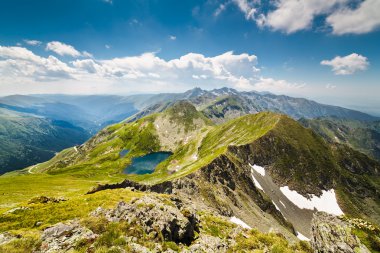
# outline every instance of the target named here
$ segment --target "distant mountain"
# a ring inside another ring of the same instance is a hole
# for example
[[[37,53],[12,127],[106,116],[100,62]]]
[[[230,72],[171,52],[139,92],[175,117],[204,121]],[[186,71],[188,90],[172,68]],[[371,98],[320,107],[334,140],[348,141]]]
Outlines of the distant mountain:
[[[336,143],[345,144],[371,157],[380,161],[380,121],[371,121],[373,122],[344,119],[340,119],[336,117],[322,117],[314,119],[300,119],[299,122],[306,127],[310,128],[331,143]]]
[[[129,101],[128,97],[114,96],[81,96],[59,95],[35,95],[27,96],[15,95],[0,98],[0,108],[4,108],[15,111],[20,112],[32,113],[36,115],[56,120],[64,120],[81,127],[93,134],[106,125],[117,122],[139,111],[138,106],[144,96],[133,98]]]
[[[247,92],[242,92],[229,88],[214,89],[210,91],[206,91],[199,88],[195,88],[184,93],[176,94],[158,94],[150,98],[152,103],[130,119],[135,119],[150,113],[159,112],[165,109],[176,101],[181,100],[187,100],[194,104],[198,109],[204,111],[215,123],[222,123],[229,119],[243,115],[265,111],[269,111],[286,114],[295,119],[306,118],[315,118],[325,116],[334,116],[340,118],[368,121],[372,121],[379,120],[379,118],[357,111],[335,106],[321,104],[314,101],[301,98],[297,98],[281,95],[276,95],[269,93]]]
[[[0,174],[14,170],[24,168],[30,165],[45,161],[53,157],[55,153],[60,151],[65,148],[71,147],[82,143],[88,139],[90,135],[83,129],[75,126],[65,121],[47,119],[33,115],[24,113],[19,113],[5,109],[0,109]]]
[[[106,126],[123,120],[132,121],[158,112],[162,112],[179,101],[188,101],[213,122],[219,124],[244,115],[267,111],[286,114],[295,119],[305,118],[310,119],[325,116],[332,116],[343,119],[358,120],[365,122],[371,122],[379,119],[375,117],[356,111],[334,106],[320,104],[310,100],[285,96],[280,96],[269,93],[242,92],[229,88],[216,89],[208,91],[199,88],[195,88],[182,93],[142,94],[127,96],[105,95],[74,95],[17,95],[0,97],[0,109],[19,115],[23,115],[23,121],[30,133],[41,132],[50,133],[52,128],[56,131],[55,136],[68,135],[67,128],[55,126],[54,122],[64,121],[72,125],[72,128],[81,129],[80,133],[75,131],[67,138],[76,141],[70,143],[80,144],[87,138]],[[23,145],[29,147],[29,151],[22,156],[25,161],[22,165],[8,166],[8,168],[19,168],[23,166],[31,165],[35,161],[41,161],[59,149],[53,149],[47,148],[48,153],[40,151],[38,144],[34,149],[28,141],[20,139],[17,146],[11,145],[13,136],[2,135],[5,145],[2,153],[17,153],[14,148],[20,150],[19,145]],[[362,133],[363,139],[357,140],[358,146],[370,149],[374,147],[372,138],[377,138],[375,133]],[[9,126],[15,122],[8,119],[3,119]],[[49,140],[61,143],[59,138]],[[370,155],[377,150],[365,153]],[[45,121],[44,125],[35,123]],[[77,139],[78,134],[83,137]],[[61,147],[68,146],[56,144]],[[47,128],[42,131],[43,126]],[[9,163],[3,161],[4,165]],[[36,156],[40,158],[34,160]],[[2,159],[0,156],[0,165]]]

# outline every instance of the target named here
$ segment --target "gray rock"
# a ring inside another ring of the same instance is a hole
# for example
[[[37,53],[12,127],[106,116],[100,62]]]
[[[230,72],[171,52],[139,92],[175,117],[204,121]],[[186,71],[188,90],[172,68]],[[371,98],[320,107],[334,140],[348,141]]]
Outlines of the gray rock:
[[[47,253],[54,252],[58,252],[67,251],[75,247],[76,243],[82,240],[86,240],[89,242],[93,242],[98,236],[88,229],[80,225],[79,222],[74,220],[66,224],[62,223],[58,223],[52,227],[45,229],[42,235],[42,242],[40,250]]]
[[[30,208],[28,207],[18,207],[14,208],[10,210],[9,210],[3,214],[10,214],[15,213],[19,211],[29,210],[28,209]]]
[[[132,253],[151,253],[151,251],[147,248],[139,244],[135,243],[130,243],[129,245],[128,243],[129,249],[129,251]]]
[[[0,245],[6,244],[10,242],[15,239],[17,238],[6,232],[4,233],[0,233]]]
[[[120,202],[115,209],[111,209],[104,214],[107,219],[112,222],[117,222],[124,220],[130,223],[135,223],[141,226],[145,232],[154,238],[161,234],[167,240],[179,243],[189,244],[193,241],[195,233],[198,229],[198,219],[195,211],[191,206],[185,205],[178,199],[172,200],[160,196],[148,195],[132,201],[130,203]],[[102,211],[98,209],[98,213],[102,213]]]
[[[346,222],[340,219],[336,216],[331,215],[323,212],[318,212],[314,214],[312,222],[312,233],[311,244],[314,252],[323,253],[369,253],[370,251],[360,242],[359,238],[352,233],[351,226]]]
[[[217,252],[222,253],[227,251],[229,247],[229,243],[228,242],[221,239],[220,238],[207,235],[202,235],[188,248],[190,249],[186,252],[197,253],[209,253]]]

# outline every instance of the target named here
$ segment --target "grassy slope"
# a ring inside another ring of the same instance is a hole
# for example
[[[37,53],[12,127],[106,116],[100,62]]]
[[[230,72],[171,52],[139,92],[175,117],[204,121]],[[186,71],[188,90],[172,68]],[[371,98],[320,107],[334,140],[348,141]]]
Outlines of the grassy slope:
[[[375,159],[380,160],[380,122],[378,121],[372,122],[342,119],[331,117],[323,117],[325,118],[311,119],[301,119],[300,123],[312,129],[331,143],[336,143],[345,144]]]
[[[265,134],[277,121],[279,116],[274,116],[268,112],[256,115],[249,115],[224,125],[215,128],[210,126],[205,127],[200,135],[178,149],[168,160],[161,163],[153,174],[143,175],[126,175],[120,172],[131,162],[132,157],[140,156],[160,149],[153,123],[156,115],[152,115],[131,123],[122,123],[110,126],[105,131],[107,132],[100,143],[96,143],[97,136],[84,145],[86,155],[81,155],[72,148],[63,151],[51,160],[28,168],[23,171],[24,175],[14,172],[0,177],[0,192],[9,196],[0,200],[4,211],[37,195],[45,195],[49,196],[81,194],[98,183],[115,182],[128,178],[146,183],[155,183],[184,176],[195,171],[210,162],[222,153],[226,152],[228,145],[233,143],[238,144],[248,143]],[[237,136],[218,140],[217,147],[208,145],[211,139],[226,135]],[[167,166],[173,166],[173,160],[176,166],[182,166],[181,170],[173,174],[167,173]],[[130,153],[121,158],[118,153],[123,149],[129,149]],[[75,162],[68,166],[62,166],[62,160],[71,160]],[[201,158],[194,161],[188,158],[195,155]],[[34,174],[28,174],[28,170]],[[215,152],[210,150],[216,148]],[[65,192],[71,188],[70,192]]]
[[[49,159],[54,156],[54,153],[71,146],[84,142],[89,136],[87,132],[66,122],[60,121],[52,121],[47,119],[41,118],[26,114],[5,114],[3,108],[0,112],[0,174],[5,172],[24,168],[30,165]]]
[[[230,121],[222,125],[216,126],[206,125],[199,133],[185,145],[180,145],[173,155],[159,165],[154,173],[143,175],[126,175],[121,173],[134,157],[157,151],[163,151],[158,140],[154,121],[158,115],[152,115],[130,123],[121,123],[110,126],[101,132],[76,151],[72,149],[67,149],[48,162],[29,168],[33,174],[20,176],[15,173],[0,177],[0,192],[14,192],[2,201],[3,211],[34,196],[39,195],[58,196],[61,189],[77,189],[70,192],[61,192],[60,195],[76,195],[81,194],[98,183],[117,182],[126,178],[148,184],[152,184],[174,179],[190,174],[208,164],[222,154],[231,155],[228,150],[228,146],[241,146],[255,143],[256,153],[268,155],[268,160],[274,160],[275,173],[278,177],[288,179],[290,183],[301,188],[306,184],[312,188],[317,187],[331,187],[326,183],[330,178],[323,176],[332,174],[332,169],[337,168],[336,160],[338,155],[332,153],[327,145],[310,130],[305,129],[293,120],[283,115],[267,112],[253,115],[247,115]],[[190,112],[182,115],[182,111],[168,110],[167,114],[175,124],[183,122],[187,129],[191,129],[192,118],[204,117]],[[259,145],[264,136],[276,141],[271,146]],[[337,188],[341,199],[350,199],[346,192]],[[120,157],[119,152],[124,149],[131,150],[126,156]],[[376,187],[380,184],[374,179],[370,179],[372,187]],[[364,175],[359,178],[361,186],[365,180],[366,176]],[[348,174],[348,178],[355,176],[341,170],[342,175]],[[62,164],[62,160],[69,160],[69,165]],[[174,173],[169,169],[175,167],[179,170]],[[14,182],[21,187],[13,186]],[[278,145],[281,149],[275,150]]]

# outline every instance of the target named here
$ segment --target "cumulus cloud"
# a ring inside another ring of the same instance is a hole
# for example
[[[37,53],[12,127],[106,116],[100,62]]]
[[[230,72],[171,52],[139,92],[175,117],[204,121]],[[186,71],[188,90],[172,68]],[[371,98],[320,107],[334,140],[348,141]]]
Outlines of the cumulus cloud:
[[[31,40],[25,39],[24,42],[29,45],[34,46],[38,46],[42,44],[42,42],[37,40]]]
[[[332,14],[327,18],[327,23],[333,28],[333,33],[337,35],[348,34],[361,34],[370,32],[374,30],[380,26],[380,0],[366,0],[361,3],[356,9],[344,8]]]
[[[280,30],[286,33],[291,33],[302,30],[310,28],[313,22],[314,18],[318,15],[329,13],[333,8],[340,4],[348,2],[348,0],[328,0],[330,1],[322,0],[277,0],[275,4],[277,8],[273,11],[268,13],[262,23],[263,25],[268,26],[275,30]]]
[[[171,40],[176,40],[176,36],[172,35],[170,35],[169,38]]]
[[[270,6],[269,11],[263,12],[263,8],[260,8],[261,4],[259,0],[232,0],[244,14],[247,20],[254,20],[259,27],[263,28],[267,27],[273,30],[283,32],[288,34],[311,28],[316,17],[321,17],[325,19],[325,25],[332,28],[333,34],[340,35],[349,33],[354,34],[359,34],[371,32],[380,26],[380,1],[376,0],[364,0],[354,9],[352,9],[353,0],[274,0],[269,2]]]
[[[16,80],[24,80],[47,81],[73,78],[72,74],[76,71],[70,67],[65,63],[53,56],[49,56],[46,58],[35,55],[32,51],[22,47],[6,47],[0,46],[0,74],[5,78],[7,78],[12,82]]]
[[[64,86],[70,84],[71,91],[82,91],[87,87],[85,92],[92,93],[102,87],[107,87],[106,92],[130,91],[132,89],[136,92],[152,92],[165,90],[170,91],[179,91],[190,88],[196,85],[207,89],[223,86],[227,86],[242,90],[250,90],[254,89],[284,92],[301,88],[304,85],[292,84],[285,81],[262,77],[258,65],[258,60],[255,55],[246,53],[236,54],[231,51],[218,55],[209,57],[199,53],[189,53],[178,58],[167,60],[158,57],[156,53],[149,52],[140,55],[99,60],[94,58],[78,59],[68,62],[64,62],[51,55],[47,57],[38,56],[28,49],[21,47],[0,47],[0,71],[1,81],[4,85],[1,89],[11,84],[28,85],[27,87],[40,87],[42,81],[60,90]]]
[[[92,57],[92,55],[84,50],[82,53],[77,50],[72,46],[58,41],[53,41],[48,43],[47,42],[46,51],[51,51],[61,56],[65,56],[65,55],[73,57],[81,57],[79,56],[88,57]]]
[[[363,71],[367,69],[369,65],[369,62],[367,58],[361,55],[354,53],[351,54],[343,57],[339,56],[337,56],[331,60],[325,60],[321,61],[321,65],[323,65],[330,66],[335,75],[349,75],[354,73],[358,71]]]

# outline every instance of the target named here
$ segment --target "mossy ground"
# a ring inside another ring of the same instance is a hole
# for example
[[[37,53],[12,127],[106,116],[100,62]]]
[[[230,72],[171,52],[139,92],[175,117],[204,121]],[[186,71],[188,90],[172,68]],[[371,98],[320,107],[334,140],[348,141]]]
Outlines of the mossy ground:
[[[7,226],[1,226],[0,232],[7,230],[13,235],[19,235],[19,238],[7,244],[0,246],[0,252],[29,252],[34,249],[38,248],[41,244],[40,237],[43,228],[53,224],[57,221],[62,222],[74,218],[79,219],[81,224],[95,233],[99,235],[95,242],[81,241],[77,242],[72,252],[87,252],[88,247],[92,244],[94,252],[118,252],[123,249],[129,252],[130,248],[127,238],[136,238],[134,242],[152,250],[159,244],[163,250],[171,249],[176,252],[189,247],[189,245],[176,244],[175,242],[165,240],[162,236],[152,237],[152,235],[146,234],[142,228],[134,222],[128,223],[123,221],[116,223],[110,222],[101,217],[97,217],[89,216],[88,213],[98,206],[106,208],[113,208],[119,200],[128,201],[132,198],[141,196],[143,194],[120,189],[118,190],[109,190],[99,193],[81,198],[75,198],[66,202],[59,203],[39,204],[31,204],[30,209],[21,211],[7,216],[2,216],[1,223]],[[270,233],[266,234],[253,229],[254,230],[244,230],[236,234],[236,244],[231,247],[229,252],[273,252],[311,252],[310,247],[308,243],[301,242],[293,244],[289,244],[283,236],[279,234]],[[231,237],[231,233],[238,226],[220,217],[215,216],[209,213],[201,212],[198,213],[200,220],[200,230],[195,239],[202,234],[217,237],[227,242]],[[35,226],[36,216],[43,225]],[[25,221],[21,223],[15,221],[23,218]],[[63,214],[55,210],[64,210]],[[115,247],[120,247],[116,251],[112,251]]]

